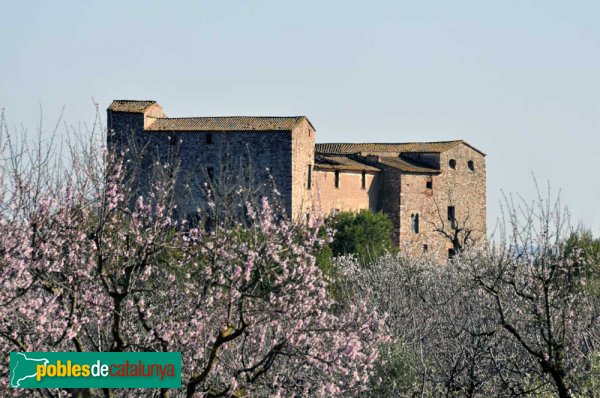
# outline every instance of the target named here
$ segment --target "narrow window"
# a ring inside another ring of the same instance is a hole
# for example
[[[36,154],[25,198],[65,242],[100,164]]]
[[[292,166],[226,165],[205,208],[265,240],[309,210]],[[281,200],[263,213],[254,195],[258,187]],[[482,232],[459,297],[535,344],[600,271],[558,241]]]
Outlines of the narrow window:
[[[412,229],[413,233],[418,234],[419,232],[419,217],[418,213],[416,214],[412,214],[411,217],[412,225]]]
[[[170,146],[175,146],[177,142],[177,140],[175,136],[169,136],[169,142]]]
[[[309,189],[310,191],[312,184],[312,165],[308,165],[307,183],[307,189]]]
[[[422,248],[424,253],[427,252],[428,252],[428,244],[423,244],[423,247]]]
[[[432,183],[432,177],[429,177],[427,181],[426,182],[426,188],[428,189],[432,189],[433,184]]]
[[[188,214],[186,218],[188,223],[188,228],[195,228],[199,226],[200,224],[200,216],[199,212],[195,212]]]
[[[475,171],[474,162],[471,160],[468,161],[468,166],[469,170],[474,171]]]
[[[448,220],[453,221],[455,218],[455,206],[448,206]]]
[[[212,133],[207,133],[205,137],[206,139],[206,144],[208,145],[212,145],[213,143],[213,137]]]
[[[363,190],[366,189],[366,171],[363,170],[362,172],[361,187]]]
[[[448,249],[448,259],[452,259],[455,255],[456,254],[454,249],[453,248],[449,248],[451,249]]]
[[[310,213],[307,213],[306,216],[306,224],[310,224]]]
[[[209,233],[212,232],[213,228],[213,220],[212,216],[207,216],[204,223],[204,228],[205,232]]]
[[[212,167],[208,167],[207,169],[207,173],[209,181],[213,181],[214,177],[214,169]]]
[[[453,206],[448,206],[448,219],[451,223],[451,227],[454,228],[456,224],[455,219],[455,207]]]
[[[449,167],[453,169],[456,169],[456,160],[454,159],[450,159],[449,162]]]
[[[340,186],[340,174],[339,170],[336,170],[335,173],[335,188],[339,188]]]

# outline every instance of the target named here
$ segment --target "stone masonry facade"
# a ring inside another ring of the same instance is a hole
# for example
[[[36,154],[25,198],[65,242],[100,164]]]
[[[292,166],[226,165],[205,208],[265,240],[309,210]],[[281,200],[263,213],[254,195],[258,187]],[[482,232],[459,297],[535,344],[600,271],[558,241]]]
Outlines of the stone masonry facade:
[[[150,179],[145,171],[151,170],[153,165],[167,163],[178,165],[176,190],[187,189],[186,202],[179,204],[179,217],[185,217],[205,204],[201,187],[210,182],[214,183],[225,171],[225,165],[235,164],[239,167],[251,167],[254,181],[263,182],[272,178],[288,215],[299,222],[309,222],[314,218],[342,211],[359,211],[364,209],[387,214],[393,222],[393,241],[403,250],[413,255],[432,255],[442,262],[454,253],[453,243],[443,232],[450,234],[458,228],[468,231],[472,244],[484,241],[486,236],[486,171],[485,154],[462,140],[440,142],[347,144],[315,144],[316,130],[307,117],[254,117],[250,116],[167,118],[161,106],[154,101],[115,100],[107,110],[108,132],[107,143],[110,151],[128,154],[134,147],[145,154],[135,166],[141,171],[136,187],[145,194],[151,189]]]

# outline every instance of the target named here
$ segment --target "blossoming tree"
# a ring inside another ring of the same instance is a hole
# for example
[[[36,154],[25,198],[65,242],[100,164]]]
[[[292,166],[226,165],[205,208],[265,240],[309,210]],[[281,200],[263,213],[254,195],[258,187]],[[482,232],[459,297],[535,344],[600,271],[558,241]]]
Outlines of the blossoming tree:
[[[96,151],[80,151],[58,179],[43,156],[29,156],[12,148],[0,171],[0,347],[4,354],[0,363],[2,389],[8,389],[8,351],[177,351],[182,353],[182,389],[155,391],[154,396],[214,397],[219,396],[323,396],[360,395],[378,357],[377,344],[386,339],[380,332],[382,320],[361,306],[338,307],[327,293],[325,282],[312,254],[322,242],[315,228],[296,225],[284,217],[266,199],[245,205],[245,220],[214,225],[209,232],[172,218],[173,208],[169,183],[155,182],[153,193],[130,202],[118,163],[99,158]],[[106,389],[101,391],[67,391],[74,396],[148,396],[148,391]],[[33,396],[64,396],[65,392],[49,390],[28,391]],[[17,397],[23,390],[11,390]]]

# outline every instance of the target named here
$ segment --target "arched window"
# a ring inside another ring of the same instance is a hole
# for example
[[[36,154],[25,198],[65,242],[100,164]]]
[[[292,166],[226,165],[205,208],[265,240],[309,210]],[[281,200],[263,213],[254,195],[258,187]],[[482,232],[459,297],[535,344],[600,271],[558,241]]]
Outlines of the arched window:
[[[470,160],[467,162],[469,170],[474,171],[475,171],[474,161]]]
[[[454,159],[450,159],[449,162],[449,167],[453,169],[456,169],[456,160]]]
[[[416,214],[412,214],[411,217],[411,224],[413,233],[418,234],[419,232],[419,217],[418,213]]]

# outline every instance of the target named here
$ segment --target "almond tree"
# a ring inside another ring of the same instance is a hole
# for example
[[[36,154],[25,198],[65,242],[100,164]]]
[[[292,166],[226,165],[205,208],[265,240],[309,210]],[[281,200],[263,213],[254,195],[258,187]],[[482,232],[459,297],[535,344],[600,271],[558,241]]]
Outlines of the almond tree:
[[[388,313],[386,328],[400,347],[383,351],[391,355],[387,363],[396,363],[402,374],[409,374],[410,378],[400,379],[392,367],[385,367],[379,372],[384,382],[379,391],[392,391],[391,395],[448,396],[592,396],[600,336],[600,304],[595,287],[588,287],[596,278],[590,269],[597,269],[578,250],[565,244],[569,235],[568,212],[549,196],[530,203],[505,200],[505,220],[497,238],[486,248],[464,250],[445,266],[400,255],[383,257],[367,268],[356,267],[349,259],[340,260],[341,281],[337,290],[346,293],[346,300],[357,303],[369,291],[371,309]]]
[[[178,351],[182,353],[182,389],[154,391],[153,396],[215,397],[220,396],[361,396],[378,356],[377,344],[387,338],[381,333],[382,318],[360,305],[343,307],[335,306],[312,254],[323,242],[317,233],[318,229],[295,225],[267,200],[240,203],[246,215],[242,220],[213,225],[209,232],[172,217],[174,208],[171,181],[155,181],[151,194],[131,202],[120,164],[85,144],[73,149],[67,168],[56,170],[51,151],[38,152],[49,156],[33,156],[24,143],[22,152],[10,145],[0,169],[0,346],[5,354],[11,351]],[[99,391],[68,391],[73,396],[148,396],[148,390],[107,390]],[[2,388],[8,390],[8,355],[3,356],[0,366]],[[35,390],[26,392],[33,396],[61,396],[61,391]],[[9,390],[17,397],[23,390]]]
[[[600,309],[597,297],[585,289],[589,279],[580,257],[581,253],[574,251],[567,253],[562,250],[570,232],[568,211],[560,206],[560,200],[552,201],[549,190],[547,198],[540,196],[531,204],[522,200],[516,203],[508,198],[505,202],[506,224],[511,229],[503,234],[504,239],[498,246],[478,256],[467,256],[463,259],[477,288],[482,289],[491,301],[496,320],[501,330],[499,334],[508,338],[527,353],[518,368],[520,377],[531,378],[531,387],[551,386],[552,392],[561,397],[570,397],[586,393],[584,383],[590,375],[590,358],[598,348],[599,336],[597,332]]]

